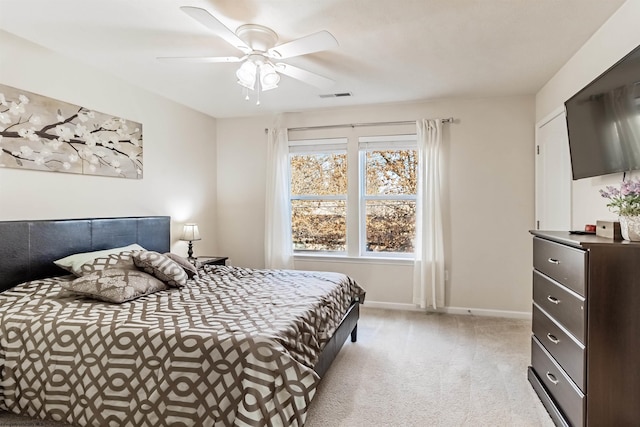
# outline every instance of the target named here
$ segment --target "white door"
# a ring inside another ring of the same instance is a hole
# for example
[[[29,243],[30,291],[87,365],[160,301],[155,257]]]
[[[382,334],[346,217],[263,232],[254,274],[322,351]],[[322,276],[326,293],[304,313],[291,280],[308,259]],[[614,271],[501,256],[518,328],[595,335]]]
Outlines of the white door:
[[[535,168],[536,180],[536,229],[543,230],[570,230],[572,226],[571,221],[571,190],[572,180],[567,128],[564,108],[558,111],[536,124],[536,163]]]

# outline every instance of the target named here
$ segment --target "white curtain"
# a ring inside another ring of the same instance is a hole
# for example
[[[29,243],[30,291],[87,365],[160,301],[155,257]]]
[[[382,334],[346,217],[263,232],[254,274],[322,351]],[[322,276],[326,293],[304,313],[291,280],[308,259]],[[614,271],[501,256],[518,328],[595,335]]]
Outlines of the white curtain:
[[[266,193],[265,214],[265,268],[294,269],[290,216],[288,170],[288,159],[289,151],[288,144],[287,129],[281,128],[268,129]]]
[[[435,309],[444,306],[445,280],[445,268],[443,234],[440,173],[441,165],[442,125],[441,120],[429,120],[423,119],[417,121],[418,148],[418,179],[417,190],[415,256],[413,286],[414,294],[413,303],[424,309],[431,307]]]

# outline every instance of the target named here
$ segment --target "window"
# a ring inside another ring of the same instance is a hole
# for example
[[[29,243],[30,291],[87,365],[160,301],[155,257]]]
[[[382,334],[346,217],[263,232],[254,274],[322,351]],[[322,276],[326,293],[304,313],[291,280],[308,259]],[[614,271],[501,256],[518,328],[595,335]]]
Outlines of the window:
[[[417,156],[415,135],[404,136],[364,137],[348,142],[347,138],[318,140],[290,141],[290,199],[293,248],[296,253],[328,253],[353,256],[407,257],[413,253],[417,180]],[[348,159],[352,159],[351,165],[358,165],[354,170],[348,169]]]
[[[346,252],[347,246],[347,162],[346,140],[329,140],[323,141],[310,141],[294,143],[290,146],[290,191],[292,234],[294,251]]]
[[[400,137],[360,138],[360,204],[361,252],[368,255],[383,253],[387,255],[400,255],[413,253],[413,244],[415,236],[415,221],[417,178],[417,152],[414,136],[408,137]]]

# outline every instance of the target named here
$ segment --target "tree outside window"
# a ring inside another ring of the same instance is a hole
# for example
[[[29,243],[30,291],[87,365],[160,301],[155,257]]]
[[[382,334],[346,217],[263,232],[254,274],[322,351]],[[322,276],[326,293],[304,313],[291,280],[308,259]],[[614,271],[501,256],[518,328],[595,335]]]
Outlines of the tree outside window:
[[[291,201],[291,214],[293,245],[294,251],[313,251],[342,252],[346,251],[347,173],[347,155],[345,150],[331,152],[301,153],[290,153]]]
[[[363,169],[364,193],[362,197],[364,204],[364,252],[401,253],[413,253],[413,243],[415,236],[415,220],[417,177],[417,153],[415,149],[366,149],[361,151]]]
[[[290,141],[290,201],[293,250],[298,253],[329,253],[354,256],[382,256],[408,258],[414,251],[417,177],[417,155],[415,135],[397,135],[389,137],[362,137],[348,145],[346,138],[302,141]],[[354,158],[359,158],[357,173],[351,174],[352,180],[348,179],[347,159],[351,149]],[[359,227],[346,227],[358,223]]]

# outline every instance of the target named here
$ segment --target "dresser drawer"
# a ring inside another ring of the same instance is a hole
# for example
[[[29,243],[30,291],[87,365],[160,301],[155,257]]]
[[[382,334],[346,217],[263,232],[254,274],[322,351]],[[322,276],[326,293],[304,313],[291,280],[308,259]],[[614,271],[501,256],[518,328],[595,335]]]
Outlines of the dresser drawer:
[[[584,395],[566,375],[557,363],[538,341],[534,336],[532,339],[532,366],[536,374],[572,426],[583,426],[585,406],[585,400]]]
[[[573,335],[579,341],[585,345],[585,319],[586,315],[585,308],[585,298],[559,284],[553,281],[546,276],[534,270],[533,275],[533,300],[538,305]]]
[[[533,333],[563,369],[582,391],[586,391],[585,384],[585,351],[584,346],[580,345],[565,332],[550,318],[534,304],[533,309]]]
[[[536,237],[534,239],[534,255],[533,260],[534,268],[550,277],[572,290],[583,296],[585,295],[586,261],[587,256],[585,251],[556,243]]]
[[[548,413],[557,427],[571,427],[564,418],[564,416],[552,398],[531,366],[529,366],[527,372],[527,376],[530,383],[543,404]]]

